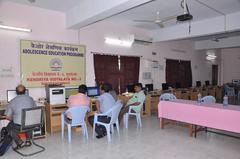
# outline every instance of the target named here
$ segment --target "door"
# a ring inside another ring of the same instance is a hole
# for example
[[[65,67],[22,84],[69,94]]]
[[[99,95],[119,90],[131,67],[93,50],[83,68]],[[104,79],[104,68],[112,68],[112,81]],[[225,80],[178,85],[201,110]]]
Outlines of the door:
[[[218,65],[212,65],[212,85],[217,85],[218,83]]]

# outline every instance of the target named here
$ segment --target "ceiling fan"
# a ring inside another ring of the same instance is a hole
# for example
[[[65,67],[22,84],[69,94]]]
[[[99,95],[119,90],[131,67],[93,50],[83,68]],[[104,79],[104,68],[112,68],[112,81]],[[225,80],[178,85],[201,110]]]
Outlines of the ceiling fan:
[[[175,19],[176,19],[177,16],[172,16],[165,18],[161,19],[160,16],[160,12],[158,12],[160,11],[156,12],[156,18],[153,20],[132,20],[135,22],[140,22],[151,23],[155,23],[156,24],[161,28],[165,27],[164,26],[164,24],[162,24],[170,20]]]
[[[182,0],[181,3],[181,8],[183,8],[183,14],[170,16],[162,19],[160,17],[160,11],[156,12],[156,18],[153,20],[134,20],[132,21],[139,22],[154,23],[158,25],[158,26],[162,28],[164,27],[164,23],[171,20],[176,19],[176,21],[185,21],[192,20],[193,16],[190,14],[187,3],[186,4],[186,0]]]

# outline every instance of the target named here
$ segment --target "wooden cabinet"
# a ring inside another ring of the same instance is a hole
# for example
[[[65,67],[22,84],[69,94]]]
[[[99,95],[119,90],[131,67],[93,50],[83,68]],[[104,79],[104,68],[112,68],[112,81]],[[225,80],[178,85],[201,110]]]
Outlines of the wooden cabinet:
[[[157,95],[152,95],[151,98],[151,113],[157,114],[158,113],[158,109],[159,97],[161,96]]]
[[[52,134],[53,133],[61,130],[61,113],[67,109],[68,108],[66,104],[52,105],[51,105],[48,103],[44,104],[46,105],[46,129],[49,134]]]

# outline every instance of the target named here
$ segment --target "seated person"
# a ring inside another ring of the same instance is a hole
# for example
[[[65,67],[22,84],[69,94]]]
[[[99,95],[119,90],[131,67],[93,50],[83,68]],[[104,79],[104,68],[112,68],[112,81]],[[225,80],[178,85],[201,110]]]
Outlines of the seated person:
[[[90,98],[86,95],[87,91],[87,86],[83,84],[79,86],[78,91],[79,93],[75,95],[71,95],[68,100],[67,103],[67,105],[70,109],[70,107],[83,106],[89,106],[90,104]],[[67,117],[70,121],[72,118],[71,113],[69,113],[71,112],[67,113]]]
[[[123,115],[129,111],[129,107],[132,106],[137,106],[133,108],[134,113],[135,112],[139,112],[141,111],[141,107],[143,104],[145,99],[145,95],[143,90],[142,89],[142,84],[140,83],[136,83],[134,86],[135,93],[134,94],[128,101],[126,105],[122,108],[119,114],[119,124],[120,122],[123,117]]]
[[[105,113],[112,108],[112,107],[115,103],[115,101],[111,94],[107,92],[109,92],[109,88],[108,84],[102,84],[100,87],[100,96],[97,98],[96,103],[97,112],[100,113]],[[106,128],[104,126],[100,125],[96,125],[95,130],[98,135],[95,137],[100,138],[106,136]],[[97,120],[105,123],[109,123],[111,119],[110,117],[106,116],[99,116]],[[89,123],[93,126],[94,120],[94,116],[90,116],[88,119]]]
[[[32,131],[29,131],[25,133],[26,135],[26,141],[25,143],[19,138],[18,133],[20,131],[22,114],[22,109],[36,107],[36,103],[34,102],[33,98],[25,94],[26,89],[23,85],[19,85],[16,87],[16,91],[17,95],[15,98],[11,100],[7,106],[5,114],[7,119],[10,120],[10,121],[6,128],[7,128],[8,131],[17,145],[17,148],[20,148],[24,146],[30,146],[31,144],[30,140],[32,137]]]

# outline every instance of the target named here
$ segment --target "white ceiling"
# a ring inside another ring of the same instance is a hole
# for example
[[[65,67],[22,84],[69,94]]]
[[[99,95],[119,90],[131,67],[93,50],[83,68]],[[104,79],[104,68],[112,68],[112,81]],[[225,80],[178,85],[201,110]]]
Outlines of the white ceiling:
[[[120,23],[125,25],[129,25],[146,29],[152,30],[159,29],[159,26],[153,23],[135,22],[132,20],[154,20],[156,17],[156,11],[160,12],[160,18],[165,18],[170,16],[182,14],[183,10],[180,5],[181,0],[155,0],[148,3],[123,12],[117,15],[111,17],[106,20],[116,23]],[[189,0],[187,1],[190,12],[193,16],[193,21],[197,21],[207,19],[218,16],[223,16],[220,13],[226,14],[237,12],[240,12],[240,0]],[[79,5],[79,4],[85,0],[37,0],[33,3],[29,2],[32,0],[8,0],[10,1],[28,5],[36,6],[42,8],[63,12],[66,12],[75,6]],[[176,20],[172,20],[165,23],[165,27],[175,25],[177,25]],[[208,6],[202,5],[199,1],[207,5]],[[219,13],[217,11],[222,12]]]
[[[102,20],[106,20],[118,24],[132,26],[150,30],[152,33],[153,38],[155,42],[159,41],[174,40],[179,39],[194,38],[194,40],[201,40],[208,39],[218,41],[226,37],[239,36],[240,34],[240,23],[239,19],[240,13],[240,0],[187,0],[188,7],[190,12],[193,16],[193,20],[189,23],[187,22],[176,22],[176,19],[171,20],[164,23],[165,28],[161,28],[155,23],[136,22],[133,20],[150,20],[154,21],[156,18],[156,13],[159,12],[160,20],[170,16],[179,15],[184,14],[180,4],[182,0],[0,0],[0,2],[9,1],[18,3],[66,13],[66,27],[72,29],[78,29]],[[192,32],[190,34],[190,23],[191,23]],[[36,1],[32,3],[31,1]]]
[[[62,12],[66,12],[67,11],[73,7],[81,2],[83,0],[7,0],[5,1],[10,1],[18,3],[27,5],[34,6],[46,9],[58,11]],[[32,3],[31,3],[32,1],[36,1]]]
[[[156,12],[160,12],[160,19],[163,18],[163,19],[170,16],[183,14],[183,10],[180,5],[181,0],[156,0],[152,2],[125,12],[121,14],[112,17],[107,20],[109,20],[114,22],[115,23],[120,23],[128,25],[130,25],[147,29],[151,30],[155,29],[159,29],[158,25],[153,23],[135,22],[133,20],[143,19],[144,20],[154,20],[156,17]],[[198,0],[188,0],[187,2],[190,13],[193,15],[193,21],[197,21],[207,19],[218,16],[222,16],[222,14],[220,13],[226,14],[232,13],[240,11],[240,0],[199,0],[205,4],[200,4]],[[165,23],[165,26],[177,25],[176,20],[172,20]],[[216,12],[218,11],[222,13]],[[207,6],[203,5],[206,4]],[[206,7],[209,6],[210,8]]]

